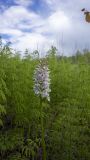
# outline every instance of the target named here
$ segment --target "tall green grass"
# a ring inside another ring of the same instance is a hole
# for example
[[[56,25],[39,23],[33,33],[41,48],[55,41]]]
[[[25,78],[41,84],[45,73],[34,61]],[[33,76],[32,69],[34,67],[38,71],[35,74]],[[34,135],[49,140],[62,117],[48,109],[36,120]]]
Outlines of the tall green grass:
[[[47,58],[46,57],[50,71],[51,84],[50,103],[43,104],[44,109],[43,114],[44,121],[45,137],[47,156],[47,160],[90,160],[90,153],[89,151],[90,147],[89,143],[90,129],[90,70],[90,54],[89,52],[82,55],[77,55],[70,57],[57,57],[51,49]],[[0,53],[0,160],[40,160],[42,155],[41,150],[41,138],[40,115],[40,110],[39,99],[34,95],[33,88],[33,75],[35,67],[39,63],[38,59],[32,59],[31,56],[26,56],[22,59],[18,54],[12,55],[10,48],[1,48]]]

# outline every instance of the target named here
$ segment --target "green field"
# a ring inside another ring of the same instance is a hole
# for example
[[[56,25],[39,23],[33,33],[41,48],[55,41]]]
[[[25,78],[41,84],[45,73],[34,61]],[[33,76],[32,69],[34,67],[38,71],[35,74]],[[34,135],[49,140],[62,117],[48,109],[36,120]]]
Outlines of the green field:
[[[70,57],[56,56],[56,49],[52,47],[48,54],[46,58],[50,72],[51,85],[50,102],[43,102],[43,115],[44,125],[45,137],[47,160],[90,160],[90,146],[89,142],[90,136],[90,73],[90,52],[85,50],[83,54],[78,53],[74,56]],[[22,59],[18,52],[12,55],[12,51],[8,45],[4,47],[0,46],[0,160],[41,160],[42,155],[41,138],[40,112],[40,102],[39,98],[34,94],[33,87],[34,84],[33,79],[34,70],[39,62],[37,51],[29,55],[28,50],[23,57]]]

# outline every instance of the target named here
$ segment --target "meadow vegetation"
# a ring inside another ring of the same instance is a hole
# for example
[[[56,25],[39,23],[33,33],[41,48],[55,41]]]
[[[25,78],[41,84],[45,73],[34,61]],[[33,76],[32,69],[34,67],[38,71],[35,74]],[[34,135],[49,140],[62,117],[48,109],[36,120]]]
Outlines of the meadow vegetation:
[[[54,47],[52,47],[45,58],[48,64],[50,71],[50,76],[51,82],[50,89],[51,87],[50,98],[50,102],[46,101],[43,104],[43,114],[45,135],[46,151],[47,156],[47,160],[90,160],[90,146],[89,142],[90,130],[90,53],[88,50],[84,50],[82,54],[78,51],[74,56],[69,57],[59,56],[57,54],[57,49]],[[39,62],[39,55],[38,50],[30,54],[27,49],[22,59],[20,56],[19,52],[12,53],[12,49],[10,48],[9,44],[2,46],[2,42],[0,42],[0,160],[42,160],[41,134],[40,117],[40,100],[35,94],[33,90],[33,84],[34,86],[33,77],[34,71],[36,67]]]

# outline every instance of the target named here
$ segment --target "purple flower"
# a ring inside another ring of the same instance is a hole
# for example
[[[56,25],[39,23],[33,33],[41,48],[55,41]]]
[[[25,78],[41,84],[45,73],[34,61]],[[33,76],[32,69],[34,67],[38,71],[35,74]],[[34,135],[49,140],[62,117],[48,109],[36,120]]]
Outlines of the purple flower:
[[[50,87],[50,81],[49,74],[50,72],[47,65],[42,63],[40,63],[35,70],[34,75],[34,90],[35,94],[42,97],[42,98],[46,98],[49,102],[50,100],[49,92],[50,93],[51,92]]]

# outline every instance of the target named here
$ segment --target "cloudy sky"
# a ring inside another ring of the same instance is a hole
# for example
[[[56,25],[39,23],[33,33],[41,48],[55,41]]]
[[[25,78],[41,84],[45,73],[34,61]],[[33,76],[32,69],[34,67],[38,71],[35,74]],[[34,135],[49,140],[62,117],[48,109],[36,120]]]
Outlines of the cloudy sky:
[[[65,55],[69,55],[72,54],[78,49],[90,48],[90,23],[85,22],[84,16],[82,12],[81,11],[82,8],[87,8],[85,9],[90,10],[90,0],[0,0],[0,35],[2,36],[3,42],[9,41],[12,43],[12,47],[16,49],[22,51],[26,49],[24,48],[28,48],[32,51],[36,49],[38,49],[41,53],[45,54],[45,52],[49,49],[51,45],[53,45],[57,47],[60,53],[64,52]]]

